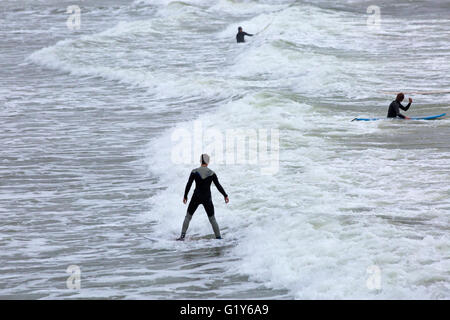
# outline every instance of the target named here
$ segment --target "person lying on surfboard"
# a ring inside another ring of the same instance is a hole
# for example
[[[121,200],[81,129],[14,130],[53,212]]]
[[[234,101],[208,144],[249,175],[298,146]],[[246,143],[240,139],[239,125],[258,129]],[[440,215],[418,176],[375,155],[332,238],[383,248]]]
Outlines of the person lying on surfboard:
[[[243,31],[242,27],[238,27],[238,32],[236,36],[237,43],[241,43],[245,42],[244,37],[245,36],[253,36],[253,34],[249,34]]]
[[[202,204],[207,214],[217,240],[221,238],[220,230],[214,215],[214,206],[212,201],[210,188],[212,181],[219,191],[224,197],[225,203],[229,202],[228,196],[218,180],[217,176],[208,166],[210,159],[209,155],[203,153],[200,158],[201,166],[191,171],[188,182],[187,182],[183,199],[183,203],[186,204],[189,191],[194,180],[197,183],[192,197],[187,209],[187,212],[182,227],[181,236],[176,240],[183,241],[190,222],[194,213],[200,204]]]
[[[396,98],[390,105],[388,111],[387,117],[390,118],[396,118],[398,117],[404,119],[410,119],[410,118],[400,113],[400,109],[407,111],[410,107],[412,103],[412,99],[410,98],[409,97],[409,102],[407,106],[406,107],[401,104],[401,103],[404,99],[404,95],[403,93],[399,93]]]

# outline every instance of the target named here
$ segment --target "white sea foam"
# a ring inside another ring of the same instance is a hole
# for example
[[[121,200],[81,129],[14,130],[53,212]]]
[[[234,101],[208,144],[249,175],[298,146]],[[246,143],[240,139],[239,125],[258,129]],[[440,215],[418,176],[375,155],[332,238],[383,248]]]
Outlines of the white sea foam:
[[[370,39],[364,43],[365,34],[358,34],[360,26],[334,24],[329,21],[346,20],[344,16],[309,8],[287,10],[280,16],[275,15],[263,41],[249,39],[225,73],[246,83],[264,84],[269,87],[288,88],[294,99],[263,91],[223,105],[215,114],[203,115],[198,119],[208,128],[223,130],[230,128],[276,128],[280,130],[280,172],[273,176],[262,176],[256,166],[247,165],[233,166],[213,165],[230,197],[230,205],[225,205],[217,191],[213,194],[219,225],[224,228],[225,239],[237,239],[238,243],[231,253],[240,259],[230,266],[230,272],[241,273],[270,287],[288,289],[295,298],[308,299],[397,299],[448,298],[448,259],[444,258],[449,248],[448,235],[440,226],[448,226],[449,214],[445,188],[440,182],[449,180],[448,171],[439,169],[449,156],[448,152],[411,149],[402,149],[400,145],[378,147],[367,143],[361,148],[354,142],[375,135],[391,136],[404,126],[394,122],[352,123],[349,113],[334,108],[334,113],[295,100],[295,93],[316,97],[338,93],[349,98],[368,98],[374,93],[367,90],[374,83],[383,83],[383,75],[377,72],[377,62],[373,60],[354,60],[358,52],[370,49]],[[171,147],[170,132],[153,142],[148,152],[151,170],[161,178],[160,185],[168,188],[149,200],[153,208],[148,217],[156,222],[155,235],[164,238],[178,236],[186,207],[181,204],[181,195],[190,170],[197,165],[173,166],[170,160]],[[197,235],[210,234],[212,229],[200,208],[191,223],[189,233]],[[247,22],[246,28],[261,29],[270,17],[265,13]],[[375,290],[368,285],[373,265],[380,271],[380,288]],[[354,33],[360,46],[334,40],[337,35]],[[218,34],[219,39],[229,37],[235,28],[234,24]],[[354,74],[365,78],[373,71],[372,80],[365,82]],[[193,127],[192,122],[178,125],[188,130]],[[435,123],[425,123],[423,129],[433,128]]]
[[[349,121],[356,116],[384,116],[391,96],[380,97],[379,91],[387,88],[442,89],[449,81],[447,44],[428,39],[429,29],[416,28],[410,19],[384,18],[382,31],[368,31],[365,24],[366,16],[286,2],[218,1],[208,5],[201,1],[141,1],[134,1],[134,6],[145,5],[158,6],[159,12],[150,20],[124,21],[103,32],[57,43],[32,54],[30,60],[43,66],[69,73],[75,77],[87,76],[122,82],[132,90],[134,86],[147,89],[158,98],[169,98],[174,104],[183,105],[182,97],[195,97],[200,105],[216,98],[222,101],[217,108],[179,122],[151,141],[145,151],[148,171],[159,180],[152,186],[157,192],[148,199],[150,210],[138,218],[151,223],[152,250],[169,251],[175,255],[228,246],[221,261],[221,276],[243,275],[269,288],[286,290],[289,297],[305,299],[324,298],[384,299],[449,298],[449,238],[448,234],[450,203],[448,199],[449,161],[448,137],[439,135],[448,131],[449,121],[423,122],[378,121],[366,123]],[[229,129],[278,130],[280,134],[277,173],[270,175],[263,175],[258,164],[214,163],[214,156],[211,165],[231,199],[226,206],[221,195],[212,187],[217,219],[226,240],[222,242],[207,238],[213,231],[201,206],[194,216],[187,234],[199,240],[179,243],[172,240],[179,235],[186,209],[182,199],[189,172],[198,165],[199,150],[192,150],[192,162],[187,164],[173,163],[171,155],[174,147],[171,134],[176,130],[194,131],[195,121],[201,122],[204,134],[212,129],[225,134]],[[204,288],[210,277],[205,270],[217,267],[216,262],[202,261],[204,267],[162,269],[138,279],[151,283],[177,274]],[[422,114],[448,112],[448,95],[443,95],[438,105],[435,97],[422,96],[409,112]],[[236,46],[234,37],[238,24],[251,33],[263,32]],[[431,27],[432,33],[447,32],[449,27],[439,21]],[[115,246],[122,247],[123,234],[108,232]],[[375,290],[369,285],[374,270],[379,270],[379,288]],[[44,244],[55,250],[51,243],[38,239],[29,243],[29,251]],[[94,289],[81,292],[79,297],[99,297],[103,293]],[[98,200],[87,195],[74,204],[85,206]],[[182,284],[162,283],[164,290],[176,292]],[[403,50],[412,38],[421,40],[413,45],[418,52]],[[110,283],[111,279],[97,271],[96,281]],[[101,225],[112,228],[122,225],[122,219]],[[215,21],[214,15],[223,10],[225,15]],[[113,281],[124,281],[122,275],[116,275]],[[132,290],[127,297],[140,297]],[[194,273],[202,274],[203,278],[195,280]],[[405,27],[411,35],[402,34]],[[16,241],[10,244],[17,247],[21,244]],[[428,21],[415,21],[426,26]],[[237,286],[247,288],[244,281]]]
[[[441,154],[431,154],[426,151],[386,149],[345,150],[323,139],[323,133],[318,135],[313,133],[317,124],[312,122],[320,115],[307,106],[290,101],[260,94],[227,104],[216,115],[204,116],[199,119],[206,126],[221,130],[226,128],[247,126],[276,127],[281,129],[280,172],[274,176],[262,176],[256,166],[247,165],[233,166],[213,166],[230,196],[230,204],[226,206],[217,192],[213,196],[219,223],[224,229],[226,239],[239,239],[233,254],[241,258],[231,269],[235,272],[243,273],[274,288],[288,288],[296,298],[368,298],[445,298],[445,285],[438,279],[445,279],[449,262],[443,258],[448,247],[448,236],[432,226],[448,223],[448,210],[429,205],[435,201],[448,204],[447,199],[442,202],[445,192],[437,181],[449,179],[448,172],[422,170],[427,165],[438,170]],[[170,160],[171,142],[168,134],[163,139],[154,142],[150,150],[158,150],[157,156],[151,156],[151,170],[161,178],[160,184],[168,188],[151,199],[152,209],[149,217],[157,223],[154,233],[164,239],[177,236],[184,216],[185,208],[180,201],[190,168],[196,166],[173,166]],[[205,215],[200,208],[193,219],[189,233],[199,235],[212,233]],[[381,269],[382,290],[371,291],[366,285],[369,276],[365,270],[373,264]],[[346,135],[365,135],[375,129],[362,126],[355,128],[348,122],[339,129],[346,130]],[[410,187],[419,184],[424,187],[419,190]],[[192,127],[192,123],[184,123],[185,128]],[[265,105],[268,98],[273,100],[270,105]],[[425,256],[416,256],[418,250]],[[437,280],[430,280],[430,274]]]

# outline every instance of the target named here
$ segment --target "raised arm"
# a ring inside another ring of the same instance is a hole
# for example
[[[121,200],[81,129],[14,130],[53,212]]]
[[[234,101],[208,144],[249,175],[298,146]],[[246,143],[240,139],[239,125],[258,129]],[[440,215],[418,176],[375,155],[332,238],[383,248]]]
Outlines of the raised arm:
[[[253,36],[253,34],[250,34],[245,32],[243,33],[247,36]]]
[[[405,107],[400,103],[399,102],[399,106],[402,110],[407,111],[411,105],[413,101],[412,98],[409,98],[409,102],[407,106]]]
[[[403,111],[407,111],[410,107],[412,103],[412,99],[410,98],[409,97],[409,102],[407,106],[406,107],[404,106],[399,102],[398,104],[400,109],[405,110]],[[405,119],[411,119],[408,117],[403,115],[398,112],[398,117]]]
[[[410,108],[411,104],[411,103],[410,101],[406,107],[404,106],[400,103],[399,104],[399,108],[405,111],[406,111]]]

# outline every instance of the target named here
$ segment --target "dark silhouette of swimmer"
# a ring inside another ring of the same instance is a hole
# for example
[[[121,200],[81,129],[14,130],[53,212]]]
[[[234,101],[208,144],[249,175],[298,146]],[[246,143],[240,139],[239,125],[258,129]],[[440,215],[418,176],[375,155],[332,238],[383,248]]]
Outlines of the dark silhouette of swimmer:
[[[400,109],[407,111],[410,107],[412,103],[412,99],[410,98],[409,97],[409,102],[407,106],[406,107],[401,104],[401,103],[404,99],[404,95],[403,93],[399,93],[394,101],[390,104],[387,117],[390,118],[395,118],[410,119],[410,118],[400,113]]]
[[[251,34],[247,33],[242,30],[242,27],[238,27],[238,32],[236,36],[237,43],[241,43],[245,42],[244,37],[245,36],[253,36],[253,34]]]

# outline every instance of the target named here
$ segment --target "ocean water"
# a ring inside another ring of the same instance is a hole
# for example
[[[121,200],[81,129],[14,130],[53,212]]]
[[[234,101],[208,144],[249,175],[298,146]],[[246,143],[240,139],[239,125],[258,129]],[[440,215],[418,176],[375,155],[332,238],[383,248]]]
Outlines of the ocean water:
[[[450,299],[450,117],[435,121],[398,121],[350,122],[355,117],[383,117],[398,90],[415,99],[407,115],[416,116],[450,113],[450,2],[445,0],[385,1],[378,0],[314,1],[262,0],[173,1],[163,0],[112,1],[1,0],[0,5],[0,143],[0,298],[8,299]],[[216,172],[231,201],[227,205],[212,186],[217,220],[225,239],[216,241],[203,208],[196,211],[188,232],[188,241],[176,243],[187,207],[181,201],[190,170],[198,166],[198,156],[212,145],[222,147],[220,140],[233,130],[267,134],[273,170],[265,171],[261,161],[231,159],[215,148],[210,167]],[[238,25],[254,35],[243,44],[234,43]],[[74,4],[79,7],[80,21],[70,20]]]

